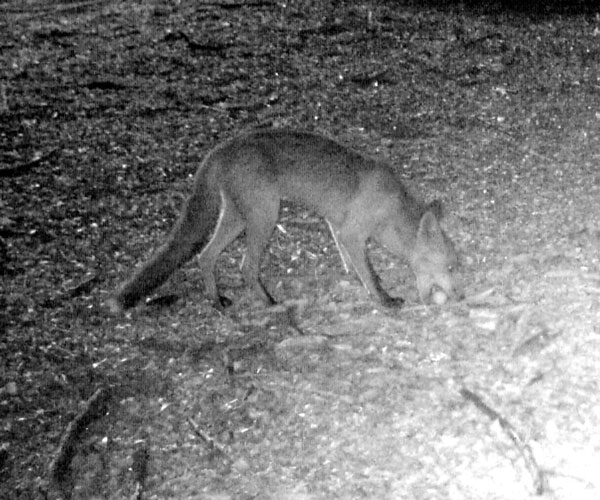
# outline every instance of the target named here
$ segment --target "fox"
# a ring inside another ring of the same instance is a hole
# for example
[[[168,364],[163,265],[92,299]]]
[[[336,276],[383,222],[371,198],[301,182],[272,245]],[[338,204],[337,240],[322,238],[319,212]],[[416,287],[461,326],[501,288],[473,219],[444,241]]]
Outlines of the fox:
[[[277,303],[259,277],[261,258],[277,223],[282,199],[303,206],[326,220],[344,265],[353,269],[370,296],[384,307],[401,307],[404,301],[399,297],[391,297],[383,288],[368,257],[367,242],[373,240],[406,261],[414,274],[419,295],[424,304],[431,303],[433,294],[442,295],[442,301],[460,299],[455,282],[458,257],[452,242],[440,226],[441,206],[439,202],[424,204],[417,200],[398,178],[389,163],[368,157],[322,134],[283,128],[269,128],[246,132],[218,145],[207,154],[196,172],[193,189],[175,225],[163,245],[110,296],[106,304],[114,314],[133,306],[167,280],[174,271],[199,253],[198,264],[205,295],[219,311],[231,304],[231,300],[219,294],[215,269],[217,260],[222,251],[244,232],[246,241],[246,254],[241,268],[244,284],[269,306]]]

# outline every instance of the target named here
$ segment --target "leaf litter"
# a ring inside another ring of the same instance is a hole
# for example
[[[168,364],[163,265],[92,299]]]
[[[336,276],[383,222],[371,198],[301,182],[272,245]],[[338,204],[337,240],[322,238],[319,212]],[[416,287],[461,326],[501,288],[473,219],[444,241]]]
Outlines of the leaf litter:
[[[530,17],[514,12],[481,13],[459,9],[440,10],[377,2],[329,4],[302,0],[290,2],[65,2],[50,8],[41,2],[2,4],[0,100],[0,209],[0,271],[1,379],[0,497],[43,498],[52,487],[46,466],[59,455],[61,437],[85,416],[86,404],[100,388],[109,394],[108,411],[88,425],[70,462],[73,498],[409,498],[504,499],[538,497],[524,458],[500,424],[459,395],[464,386],[509,424],[531,451],[545,479],[543,495],[553,498],[597,498],[600,490],[595,467],[600,449],[598,244],[600,204],[597,62],[600,58],[597,18],[583,15]],[[239,293],[242,244],[235,244],[220,261],[221,283],[237,301],[225,315],[214,312],[204,300],[193,263],[177,273],[164,288],[164,298],[115,320],[100,305],[117,281],[153,249],[174,219],[200,158],[210,147],[239,130],[263,124],[316,129],[394,163],[400,176],[424,199],[442,198],[446,211],[445,225],[464,255],[462,276],[468,299],[457,304],[421,307],[406,267],[376,247],[371,250],[386,287],[409,300],[404,310],[392,312],[375,309],[353,276],[345,274],[326,225],[291,207],[283,209],[282,231],[276,231],[263,271],[284,308],[272,311],[256,307]]]

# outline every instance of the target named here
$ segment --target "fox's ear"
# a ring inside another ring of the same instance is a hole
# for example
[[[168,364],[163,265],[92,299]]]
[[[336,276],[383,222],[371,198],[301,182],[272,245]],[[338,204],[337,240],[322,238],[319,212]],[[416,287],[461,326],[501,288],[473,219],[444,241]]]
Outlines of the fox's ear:
[[[427,206],[427,211],[428,211],[432,212],[436,219],[441,220],[443,217],[443,208],[441,200],[435,199]]]
[[[442,231],[437,218],[433,211],[429,210],[422,216],[420,221],[418,233],[418,237],[421,241],[428,242],[437,241],[441,239],[443,240],[443,236]]]

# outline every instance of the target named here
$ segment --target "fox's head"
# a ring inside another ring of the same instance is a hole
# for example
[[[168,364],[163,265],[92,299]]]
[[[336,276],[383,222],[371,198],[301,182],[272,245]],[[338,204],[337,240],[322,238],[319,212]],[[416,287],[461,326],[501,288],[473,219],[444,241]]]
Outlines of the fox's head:
[[[420,221],[415,245],[411,257],[411,267],[416,277],[417,286],[420,298],[425,303],[431,303],[433,294],[437,291],[441,291],[451,300],[459,300],[462,294],[457,290],[454,276],[459,263],[457,254],[452,243],[439,225],[438,219],[432,210],[428,210],[422,217]]]

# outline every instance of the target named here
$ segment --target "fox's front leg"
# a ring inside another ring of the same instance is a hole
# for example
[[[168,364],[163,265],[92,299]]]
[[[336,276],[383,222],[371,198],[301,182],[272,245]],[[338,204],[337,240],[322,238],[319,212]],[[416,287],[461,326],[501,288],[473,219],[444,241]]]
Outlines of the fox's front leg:
[[[376,275],[368,258],[366,246],[366,238],[360,236],[356,236],[340,233],[339,236],[346,254],[364,286],[372,297],[376,300],[383,306],[387,308],[394,308],[401,307],[405,301],[401,298],[395,298],[390,296],[381,286],[378,276]]]
[[[339,240],[339,232],[338,228],[333,225],[330,221],[326,219],[329,228],[341,258],[345,273],[348,274],[350,271],[349,264],[350,266],[350,258],[342,244]]]

